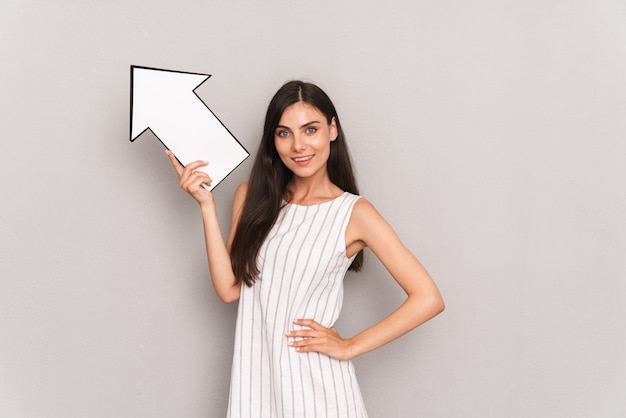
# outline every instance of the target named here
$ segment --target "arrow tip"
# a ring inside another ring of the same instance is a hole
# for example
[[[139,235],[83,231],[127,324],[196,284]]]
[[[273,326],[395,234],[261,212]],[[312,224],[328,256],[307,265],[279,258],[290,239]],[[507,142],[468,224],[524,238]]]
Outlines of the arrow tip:
[[[135,65],[130,65],[131,72],[130,117],[130,141],[132,142],[148,129],[150,123],[159,113],[155,107],[164,100],[176,100],[180,95],[192,92],[208,79],[212,75],[154,68]]]

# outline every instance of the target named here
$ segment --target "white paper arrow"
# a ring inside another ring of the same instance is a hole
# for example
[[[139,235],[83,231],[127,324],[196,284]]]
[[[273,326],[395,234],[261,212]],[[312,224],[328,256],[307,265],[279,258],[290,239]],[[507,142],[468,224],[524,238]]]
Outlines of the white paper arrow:
[[[211,190],[250,155],[245,149],[194,92],[210,75],[143,67],[131,65],[131,114],[130,141],[133,141],[149,129],[177,158],[184,165],[197,160],[204,160],[210,163],[206,166],[199,169],[209,174],[212,180],[211,186],[206,188]]]

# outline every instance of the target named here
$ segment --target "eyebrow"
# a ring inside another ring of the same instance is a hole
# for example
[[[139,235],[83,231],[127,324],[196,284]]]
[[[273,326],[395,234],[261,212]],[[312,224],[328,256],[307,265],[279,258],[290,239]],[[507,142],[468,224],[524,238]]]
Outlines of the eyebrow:
[[[316,120],[314,121],[309,121],[311,122],[306,123],[299,128],[305,128],[315,124],[320,124],[321,122]],[[276,129],[286,129],[290,130],[291,128],[281,125],[277,125]]]

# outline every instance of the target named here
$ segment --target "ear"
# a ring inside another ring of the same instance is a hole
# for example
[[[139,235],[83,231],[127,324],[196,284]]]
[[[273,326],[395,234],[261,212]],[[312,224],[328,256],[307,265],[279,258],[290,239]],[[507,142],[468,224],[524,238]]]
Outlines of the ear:
[[[336,140],[338,135],[338,131],[335,118],[334,116],[331,120],[330,125],[329,125],[331,141],[335,141]]]

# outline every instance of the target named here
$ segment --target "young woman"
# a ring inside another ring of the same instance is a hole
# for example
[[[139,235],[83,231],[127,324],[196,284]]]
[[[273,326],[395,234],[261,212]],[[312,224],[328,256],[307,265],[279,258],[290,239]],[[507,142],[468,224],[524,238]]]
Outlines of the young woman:
[[[272,99],[267,111],[262,139],[249,180],[237,189],[233,200],[231,229],[226,244],[222,238],[212,194],[201,185],[211,183],[210,177],[197,169],[208,164],[202,161],[193,162],[183,168],[169,151],[170,159],[180,178],[180,185],[199,203],[203,219],[210,273],[217,295],[226,303],[239,300],[228,417],[367,417],[366,411],[350,360],[392,341],[440,313],[445,307],[434,281],[369,201],[359,197],[343,131],[333,103],[320,88],[310,83],[292,81],[281,87]],[[407,294],[406,300],[390,315],[351,338],[342,338],[333,326],[342,306],[344,275],[348,269],[358,271],[362,265],[362,250],[368,246]]]

